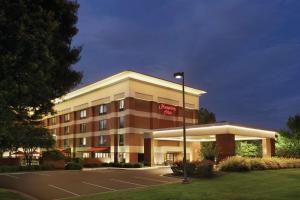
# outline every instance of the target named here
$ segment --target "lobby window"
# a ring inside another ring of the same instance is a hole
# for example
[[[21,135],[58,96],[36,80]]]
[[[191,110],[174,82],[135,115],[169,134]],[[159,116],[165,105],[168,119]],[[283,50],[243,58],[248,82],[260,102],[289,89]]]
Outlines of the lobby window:
[[[107,128],[107,120],[100,120],[99,123],[99,130],[106,130]]]
[[[84,124],[80,124],[80,133],[82,133],[86,132],[86,123],[82,123]]]
[[[108,153],[95,153],[95,158],[109,158],[110,156],[110,154]]]
[[[80,113],[80,119],[86,118],[87,116],[87,111],[85,110],[81,110]]]
[[[106,136],[102,135],[100,136],[99,137],[99,145],[102,145],[106,143]]]
[[[120,134],[119,137],[119,143],[120,147],[122,145],[124,145],[124,134]]]
[[[64,139],[63,141],[64,147],[68,147],[69,145],[69,143],[68,139]]]
[[[80,138],[79,141],[79,145],[82,146],[86,146],[86,138]]]
[[[101,104],[99,108],[99,115],[102,115],[107,113],[107,104]]]
[[[91,154],[87,153],[83,153],[83,158],[89,158],[89,155]]]
[[[118,119],[118,124],[119,128],[124,128],[125,124],[125,117],[123,116],[118,118],[119,120]]]
[[[119,101],[118,104],[119,111],[123,111],[124,109],[125,102],[124,99],[123,99]]]
[[[63,117],[63,121],[65,122],[69,122],[70,120],[70,114],[68,113],[69,114],[64,114]]]
[[[70,133],[70,127],[68,126],[66,126],[63,128],[64,132],[63,132],[65,135]]]

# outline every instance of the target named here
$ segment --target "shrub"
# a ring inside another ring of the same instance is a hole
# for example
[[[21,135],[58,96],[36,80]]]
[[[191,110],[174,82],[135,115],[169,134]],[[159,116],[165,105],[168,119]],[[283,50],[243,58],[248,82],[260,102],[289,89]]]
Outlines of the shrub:
[[[143,163],[116,163],[110,162],[112,163],[102,163],[102,167],[111,167],[126,168],[142,168],[144,166]]]
[[[65,158],[64,154],[61,151],[57,150],[49,150],[51,151],[47,151],[43,152],[42,157],[42,159],[53,160],[64,160]]]
[[[211,177],[213,174],[213,168],[214,162],[213,162],[209,160],[203,160],[201,161],[187,162],[186,168],[187,174],[188,176],[199,177]],[[184,166],[183,167],[183,162],[179,161],[181,162],[175,162],[171,167],[173,174],[178,175],[182,175]]]
[[[218,168],[222,171],[236,171],[240,172],[243,171],[247,171],[251,170],[251,167],[249,162],[247,162],[247,159],[242,157],[230,157],[226,159],[219,163]]]
[[[70,162],[66,164],[65,169],[66,170],[81,170],[82,169],[82,165],[79,163],[74,162]]]
[[[218,169],[222,171],[239,171],[260,170],[273,169],[294,168],[300,168],[300,159],[286,158],[280,158],[276,157],[268,158],[256,158],[236,157],[230,157],[218,164]]]
[[[0,167],[0,172],[10,172],[27,171],[33,171],[48,170],[52,170],[55,168],[51,165],[39,165],[23,166],[15,166],[3,165],[1,166]]]
[[[261,157],[262,155],[262,145],[260,141],[240,141],[236,142],[236,155],[246,157]]]

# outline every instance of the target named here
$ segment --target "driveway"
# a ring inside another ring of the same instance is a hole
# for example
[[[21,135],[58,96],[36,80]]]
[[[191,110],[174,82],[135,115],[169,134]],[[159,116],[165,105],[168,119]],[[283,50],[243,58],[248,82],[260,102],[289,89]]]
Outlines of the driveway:
[[[132,170],[114,169],[103,169],[87,171],[56,171],[34,172],[30,172],[10,173],[0,174],[0,187],[19,191],[40,200],[49,200],[66,198],[86,195],[96,193],[111,192],[133,188],[146,187],[163,184],[175,183],[181,181],[177,178],[162,175],[170,173],[170,168],[159,168],[157,169],[142,169],[144,170],[136,169]]]

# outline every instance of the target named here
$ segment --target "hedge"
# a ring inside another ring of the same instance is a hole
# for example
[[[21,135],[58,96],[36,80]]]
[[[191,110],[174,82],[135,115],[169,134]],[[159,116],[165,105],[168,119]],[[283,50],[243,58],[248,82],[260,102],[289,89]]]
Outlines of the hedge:
[[[54,170],[54,167],[51,165],[39,165],[23,166],[13,166],[5,165],[1,165],[0,168],[0,172],[11,172],[28,171],[35,171],[50,170]]]
[[[243,157],[233,156],[235,157],[230,157],[226,159],[219,163],[220,164],[216,167],[221,171],[233,171],[231,172],[240,171],[263,170],[274,169],[296,168],[300,168],[300,159],[290,158],[281,158],[277,157],[267,158],[255,158]]]
[[[211,177],[213,174],[213,170],[214,162],[213,162],[209,160],[201,160],[203,161],[199,161],[187,162],[186,168],[187,174],[188,176],[197,177]],[[171,167],[172,170],[174,175],[182,175],[183,173],[183,162],[175,162]]]

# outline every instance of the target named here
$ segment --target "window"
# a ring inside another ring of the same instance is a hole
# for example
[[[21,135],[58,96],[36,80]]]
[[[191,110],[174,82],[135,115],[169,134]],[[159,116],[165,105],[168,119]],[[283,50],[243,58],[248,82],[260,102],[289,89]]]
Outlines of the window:
[[[107,104],[101,104],[99,108],[99,114],[102,115],[107,113]]]
[[[81,110],[80,113],[80,119],[86,118],[87,117],[87,113],[86,110]]]
[[[99,130],[103,130],[107,129],[107,120],[100,120],[99,123]]]
[[[118,103],[119,111],[123,111],[124,109],[124,99],[120,100]]]
[[[82,133],[86,132],[86,124],[84,123],[82,124],[80,124],[80,133]]]
[[[70,120],[70,114],[69,113],[64,115],[63,116],[63,121],[65,122],[69,122]]]
[[[89,153],[83,153],[83,158],[89,158]]]
[[[53,117],[49,119],[49,124],[51,125],[55,125],[56,123],[56,117]]]
[[[69,134],[70,130],[69,126],[66,126],[63,128],[64,132],[62,132],[66,135],[67,134]]]
[[[95,153],[95,158],[109,158],[110,156],[110,154],[108,153]]]
[[[69,143],[68,139],[64,139],[63,141],[64,147],[68,147],[69,145]]]
[[[51,128],[50,133],[54,139],[55,140],[57,140],[57,134],[56,129],[52,129]]]
[[[86,144],[86,138],[80,138],[79,141],[79,145],[81,146],[85,146]]]
[[[122,134],[123,135],[119,135],[119,145],[124,145],[124,135]]]
[[[102,135],[99,137],[99,145],[101,145],[105,144],[107,140],[106,141],[106,136]]]
[[[118,120],[119,128],[124,128],[125,124],[125,117],[123,116],[124,117],[119,117],[119,122]]]

